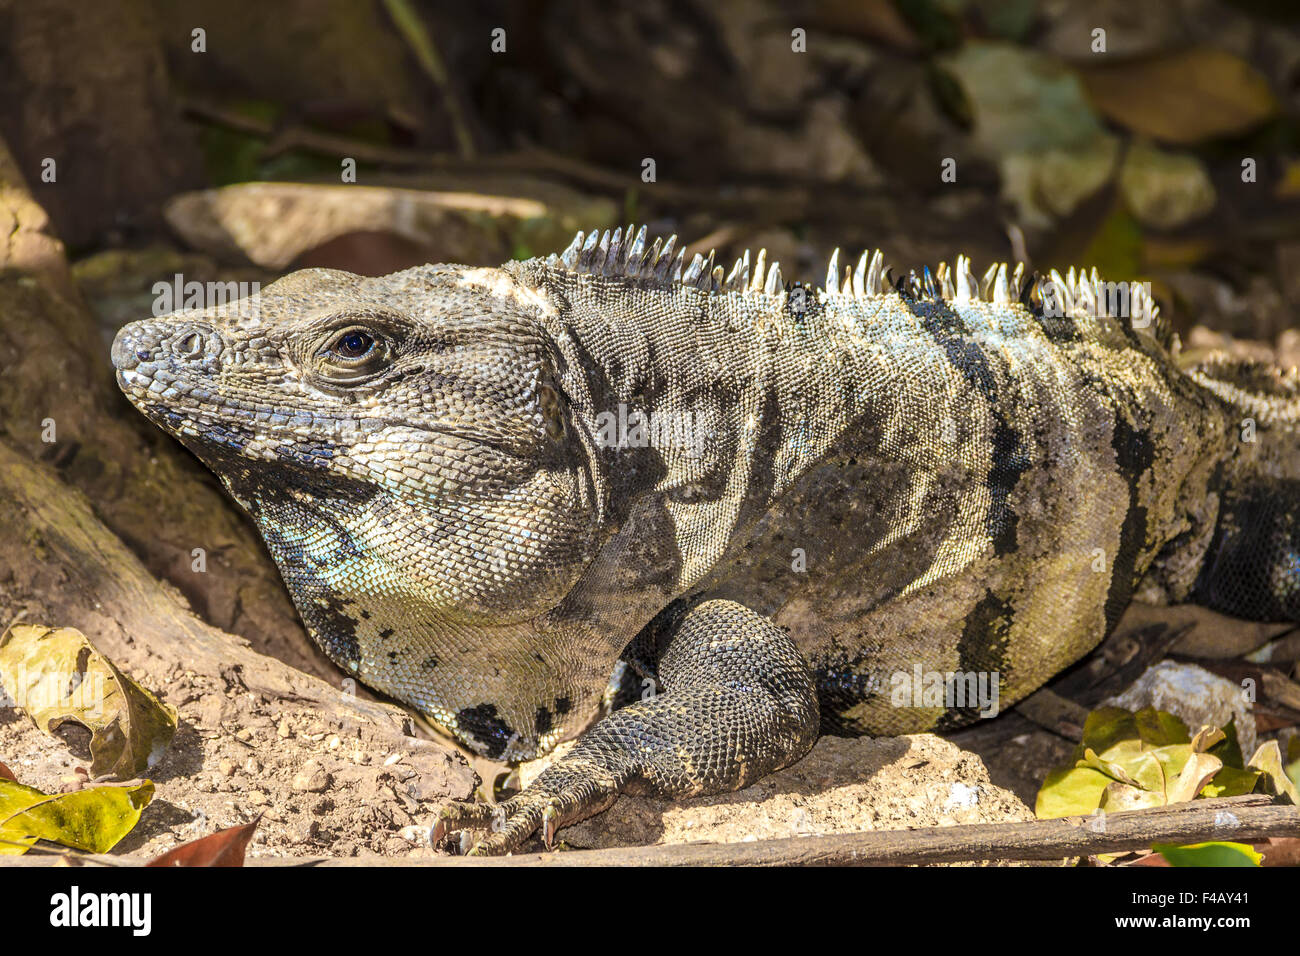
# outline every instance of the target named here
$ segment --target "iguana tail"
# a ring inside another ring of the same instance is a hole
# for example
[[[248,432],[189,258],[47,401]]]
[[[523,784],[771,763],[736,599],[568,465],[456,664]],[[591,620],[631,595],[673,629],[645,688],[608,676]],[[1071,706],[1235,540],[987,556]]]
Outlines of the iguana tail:
[[[1240,446],[1226,467],[1221,485],[1218,521],[1196,585],[1195,600],[1215,610],[1253,620],[1300,621],[1300,377],[1294,369],[1285,374],[1269,363],[1216,357],[1188,371],[1190,376],[1225,403],[1230,415],[1229,426],[1239,430]]]
[[[1252,418],[1258,426],[1288,431],[1293,435],[1300,431],[1300,370],[1293,368],[1286,373],[1270,362],[1216,354],[1187,370],[1188,375],[1231,407],[1241,412],[1243,419]]]

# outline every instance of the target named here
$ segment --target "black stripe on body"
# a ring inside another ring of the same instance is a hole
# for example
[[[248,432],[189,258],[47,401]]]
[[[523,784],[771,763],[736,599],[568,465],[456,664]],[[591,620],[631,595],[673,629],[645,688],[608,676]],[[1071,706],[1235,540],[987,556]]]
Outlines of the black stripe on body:
[[[1007,654],[1014,617],[1014,609],[1010,602],[987,590],[984,596],[966,618],[958,645],[958,674],[974,673],[991,675],[996,671],[1000,685],[1006,685],[1011,668]],[[963,709],[946,710],[936,723],[934,730],[940,731],[968,724],[976,718],[978,708],[969,705]]]
[[[1112,443],[1120,476],[1125,480],[1129,490],[1129,504],[1121,527],[1119,549],[1111,564],[1111,578],[1105,605],[1106,626],[1108,634],[1128,605],[1137,580],[1137,560],[1146,543],[1147,525],[1147,509],[1139,503],[1139,485],[1143,474],[1150,469],[1155,460],[1155,447],[1148,433],[1130,423],[1121,409],[1116,409]]]
[[[969,338],[971,331],[960,315],[942,300],[906,301],[909,308],[920,320],[923,327],[943,349],[949,362],[986,401],[993,423],[991,466],[987,481],[991,501],[985,519],[985,531],[993,545],[996,556],[1003,556],[1015,550],[1018,517],[1010,506],[1010,495],[1020,479],[1031,467],[1023,441],[1006,416],[997,379],[983,347]]]
[[[491,759],[498,759],[515,736],[514,731],[498,713],[496,705],[489,702],[470,707],[463,708],[455,714],[455,730],[461,735],[472,739],[481,748],[481,752]]]
[[[821,733],[839,736],[857,736],[869,731],[858,720],[847,717],[847,713],[874,695],[886,692],[877,663],[879,648],[870,646],[851,652],[832,639],[830,648],[822,659],[812,661],[814,675],[821,715]]]

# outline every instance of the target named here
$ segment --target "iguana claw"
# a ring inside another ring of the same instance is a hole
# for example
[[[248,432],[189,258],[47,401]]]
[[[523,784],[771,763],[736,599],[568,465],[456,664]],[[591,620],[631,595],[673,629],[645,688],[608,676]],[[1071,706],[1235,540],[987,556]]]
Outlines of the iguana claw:
[[[466,802],[454,802],[440,811],[431,837],[435,845],[442,842],[452,831],[460,829],[490,830],[489,835],[474,844],[467,854],[477,856],[507,854],[518,849],[540,828],[543,843],[547,849],[554,849],[556,832],[562,827],[597,813],[611,805],[622,787],[617,780],[586,763],[573,763],[561,758],[524,791],[494,807]]]

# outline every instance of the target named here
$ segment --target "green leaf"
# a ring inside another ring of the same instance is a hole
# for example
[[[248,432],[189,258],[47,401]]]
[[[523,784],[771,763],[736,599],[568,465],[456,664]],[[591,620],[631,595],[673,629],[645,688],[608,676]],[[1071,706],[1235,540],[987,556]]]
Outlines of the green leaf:
[[[1111,707],[1094,711],[1086,721],[1081,745],[1085,762],[1123,784],[1166,796],[1192,756],[1192,748],[1186,726],[1175,716],[1148,707],[1134,714],[1124,709]]]
[[[1235,724],[1235,719],[1227,723],[1222,729],[1225,735],[1225,739],[1210,747],[1208,752],[1221,760],[1226,768],[1245,769],[1245,760],[1240,746],[1238,733]]]
[[[1134,716],[1141,739],[1150,746],[1157,747],[1173,744],[1191,743],[1191,738],[1188,729],[1182,720],[1173,714],[1147,707],[1137,712]]]
[[[1126,746],[1134,740],[1152,748],[1173,744],[1190,744],[1191,738],[1186,725],[1174,715],[1148,707],[1136,713],[1117,707],[1103,707],[1088,714],[1083,732],[1082,744],[1095,750],[1104,756],[1114,748]]]
[[[98,786],[64,794],[48,795],[29,787],[0,779],[0,855],[18,855],[24,853],[38,838],[90,852],[107,852],[136,825],[143,810],[152,799],[155,786],[148,780],[134,786]]]
[[[1036,798],[1035,815],[1042,819],[1089,814],[1098,808],[1108,785],[1113,782],[1110,777],[1092,768],[1071,766],[1053,770],[1048,775]]]
[[[1201,789],[1200,796],[1207,798],[1236,796],[1253,793],[1261,776],[1259,772],[1229,767],[1224,767]]]
[[[1042,818],[1089,813],[1096,809],[1129,810],[1188,801],[1200,795],[1209,796],[1252,792],[1260,775],[1224,765],[1224,758],[1239,753],[1234,729],[1200,728],[1194,740],[1178,717],[1148,707],[1135,714],[1119,707],[1103,707],[1089,714],[1071,764],[1051,771],[1040,790],[1035,811]]]
[[[92,777],[111,775],[121,778],[137,778],[160,757],[170,743],[177,726],[176,712],[126,675],[98,652],[80,630],[16,624],[0,642],[0,683],[43,733],[51,734],[65,722],[76,722],[91,731]]]
[[[952,76],[963,97],[973,125],[972,145],[1001,168],[1003,197],[1015,203],[1020,217],[1031,224],[1044,225],[1069,214],[1113,178],[1120,151],[1118,138],[1106,130],[1087,98],[1077,72],[1050,56],[1008,43],[972,40],[937,61],[937,67]]]
[[[1223,842],[1206,842],[1183,846],[1171,844],[1155,844],[1152,849],[1166,859],[1172,867],[1259,867],[1262,856],[1247,844]]]
[[[13,781],[0,779],[0,820],[4,820],[26,809],[47,796],[40,791]],[[0,825],[0,855],[18,855],[26,852],[27,848],[36,841],[36,837],[16,832],[10,832]]]

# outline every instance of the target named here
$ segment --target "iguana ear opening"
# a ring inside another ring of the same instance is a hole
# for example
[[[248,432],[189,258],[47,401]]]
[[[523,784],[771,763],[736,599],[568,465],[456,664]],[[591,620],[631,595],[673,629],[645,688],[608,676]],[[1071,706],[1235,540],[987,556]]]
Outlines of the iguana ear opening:
[[[538,328],[544,344],[537,386],[538,403],[547,436],[556,449],[569,449],[565,456],[571,466],[580,465],[583,502],[599,528],[604,528],[610,512],[608,481],[602,469],[601,453],[593,427],[594,415],[591,389],[577,345],[565,327],[548,322],[549,316],[541,315]]]
[[[559,396],[555,389],[548,384],[542,384],[539,389],[539,401],[547,435],[553,440],[561,440],[565,433],[564,413]]]
[[[597,527],[603,526],[608,512],[608,489],[601,467],[595,437],[586,425],[580,409],[564,391],[557,380],[544,378],[538,389],[538,399],[546,434],[555,449],[567,459],[569,468],[576,467],[582,492],[583,505],[590,513]]]

